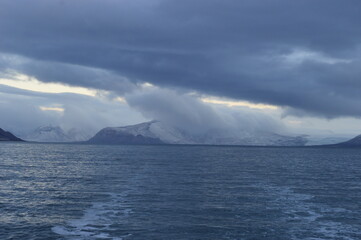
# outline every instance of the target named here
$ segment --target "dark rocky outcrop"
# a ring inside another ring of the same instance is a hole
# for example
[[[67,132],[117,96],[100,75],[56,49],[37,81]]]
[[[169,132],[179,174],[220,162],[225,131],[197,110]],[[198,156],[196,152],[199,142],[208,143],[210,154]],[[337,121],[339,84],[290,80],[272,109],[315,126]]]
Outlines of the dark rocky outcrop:
[[[100,131],[93,137],[89,140],[88,139],[87,143],[102,144],[126,144],[131,145],[152,144],[164,144],[161,140],[157,138],[147,137],[140,135],[135,135],[112,128],[105,128]]]
[[[23,140],[15,136],[11,133],[3,130],[3,129],[0,128],[0,141],[23,141]]]

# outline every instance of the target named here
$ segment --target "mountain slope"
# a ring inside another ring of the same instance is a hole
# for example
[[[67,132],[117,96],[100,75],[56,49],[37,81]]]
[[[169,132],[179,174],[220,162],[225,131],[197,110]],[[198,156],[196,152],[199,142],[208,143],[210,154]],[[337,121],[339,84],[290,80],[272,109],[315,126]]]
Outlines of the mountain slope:
[[[0,141],[23,141],[23,140],[15,136],[11,133],[3,130],[3,129],[0,128]]]
[[[240,131],[236,132],[228,130],[217,129],[213,129],[201,134],[192,134],[184,130],[170,126],[158,121],[149,122],[123,127],[111,127],[105,128],[100,131],[92,138],[88,141],[89,143],[106,144],[178,144],[195,144],[218,145],[243,145],[266,146],[301,146],[305,145],[306,141],[303,137],[292,137],[279,135],[279,134],[263,132],[254,132]]]
[[[361,147],[361,135],[359,135],[347,141],[332,145],[332,146],[347,147]]]
[[[315,137],[307,135],[306,134],[307,144],[305,145],[310,146],[317,146],[328,145],[337,144],[348,140],[349,138],[344,136],[340,136],[324,137]]]

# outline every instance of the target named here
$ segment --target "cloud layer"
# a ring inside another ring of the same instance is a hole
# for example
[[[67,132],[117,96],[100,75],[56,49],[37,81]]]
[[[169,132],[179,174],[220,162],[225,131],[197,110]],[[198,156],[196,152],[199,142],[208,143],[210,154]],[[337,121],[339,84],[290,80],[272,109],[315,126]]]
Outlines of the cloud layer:
[[[139,83],[148,82],[164,88],[172,87],[208,94],[282,106],[289,109],[288,113],[329,117],[351,116],[360,117],[361,85],[360,53],[361,31],[359,24],[361,20],[361,3],[356,0],[345,1],[331,0],[308,0],[300,1],[278,0],[263,1],[259,0],[228,1],[212,0],[184,1],[172,0],[76,0],[31,0],[5,0],[0,2],[0,52],[17,56],[25,56],[29,61],[25,64],[14,63],[6,68],[34,76],[43,81],[54,81],[81,86],[109,90],[122,94],[134,90]]]

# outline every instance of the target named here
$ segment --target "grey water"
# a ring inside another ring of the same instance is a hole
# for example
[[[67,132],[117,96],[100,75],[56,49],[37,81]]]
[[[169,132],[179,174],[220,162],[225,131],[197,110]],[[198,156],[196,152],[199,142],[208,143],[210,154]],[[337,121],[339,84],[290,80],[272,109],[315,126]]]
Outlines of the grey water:
[[[145,239],[313,239],[361,239],[361,149],[233,147],[219,146],[109,146],[56,144],[0,143],[0,239]]]

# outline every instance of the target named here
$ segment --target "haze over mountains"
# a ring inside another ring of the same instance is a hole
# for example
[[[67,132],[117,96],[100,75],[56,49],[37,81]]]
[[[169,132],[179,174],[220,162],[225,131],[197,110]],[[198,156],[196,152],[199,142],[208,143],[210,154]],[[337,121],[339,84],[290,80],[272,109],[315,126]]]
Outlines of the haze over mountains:
[[[92,133],[87,133],[87,132],[75,129],[74,128],[67,131],[63,130],[61,127],[57,126],[44,126],[38,128],[31,132],[23,136],[21,136],[24,140],[38,142],[74,142],[85,141],[89,139],[92,135]]]
[[[123,127],[108,127],[101,130],[92,137],[92,133],[85,133],[72,128],[70,131],[64,131],[61,127],[55,126],[50,126],[40,127],[28,134],[21,137],[25,140],[33,142],[84,142],[96,144],[194,144],[217,145],[243,145],[266,146],[302,146],[306,144],[307,140],[302,136],[295,137],[282,135],[271,132],[259,132],[252,130],[244,130],[234,131],[234,129],[228,129],[223,126],[219,126],[219,128],[208,129],[207,131],[190,131],[158,121],[151,121]]]
[[[310,141],[307,135],[293,136],[286,136],[271,132],[246,130],[234,131],[225,129],[220,126],[219,128],[211,129],[205,132],[190,132],[186,130],[166,124],[160,121],[151,121],[138,124],[120,127],[107,127],[102,129],[94,135],[88,131],[88,133],[75,129],[71,129],[65,132],[60,126],[49,126],[39,127],[29,134],[19,138],[9,132],[5,131],[0,128],[0,141],[24,141],[21,139],[32,142],[56,143],[77,142],[82,143],[119,145],[166,144],[214,145],[232,145],[255,146],[320,146],[343,147],[361,147],[361,134],[352,139],[347,141],[342,140],[342,138],[332,137]]]

